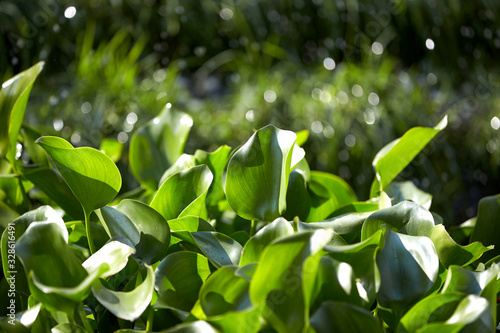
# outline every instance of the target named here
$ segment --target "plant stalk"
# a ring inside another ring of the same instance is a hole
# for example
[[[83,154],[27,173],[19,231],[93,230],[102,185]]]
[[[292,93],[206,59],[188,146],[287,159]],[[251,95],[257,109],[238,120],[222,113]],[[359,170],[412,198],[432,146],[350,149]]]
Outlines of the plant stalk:
[[[154,312],[154,310],[151,306],[148,313],[148,314],[146,326],[146,331],[149,332],[153,331]]]
[[[256,222],[255,220],[251,220],[250,235],[251,238],[255,233],[256,231]]]
[[[87,214],[84,209],[85,221],[86,234],[87,238],[90,252],[91,256],[94,252],[95,254],[95,245],[92,236],[91,232],[90,219],[90,214]]]

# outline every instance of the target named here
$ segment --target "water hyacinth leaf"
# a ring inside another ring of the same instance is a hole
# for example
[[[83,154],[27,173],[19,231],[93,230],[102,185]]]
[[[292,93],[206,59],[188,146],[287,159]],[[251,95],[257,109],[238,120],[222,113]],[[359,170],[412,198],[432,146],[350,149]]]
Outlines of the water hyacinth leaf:
[[[462,294],[456,294],[440,294],[428,296],[420,301],[414,306],[402,317],[398,328],[398,332],[405,333],[415,332],[427,325],[434,322],[444,322],[453,315],[454,312],[458,305],[465,296]]]
[[[160,186],[171,176],[179,172],[194,166],[196,166],[195,156],[188,154],[183,154],[165,171],[160,180],[159,185]]]
[[[197,253],[185,251],[181,251],[169,255],[165,257],[155,271],[155,288],[158,293],[158,301],[153,305],[157,308],[170,307],[183,311],[190,311],[197,300],[199,291],[207,278],[211,274],[208,259]]]
[[[0,245],[3,271],[6,278],[10,278],[11,274],[10,271],[16,271],[15,277],[16,281],[16,290],[27,296],[29,295],[29,291],[26,276],[24,272],[21,268],[21,264],[17,255],[12,268],[12,262],[9,261],[9,254],[15,254],[14,245],[25,232],[31,223],[36,222],[51,222],[56,224],[60,235],[66,243],[68,240],[68,233],[63,220],[55,210],[49,206],[42,206],[34,210],[30,211],[15,219],[3,232]]]
[[[174,110],[168,104],[159,115],[138,129],[133,135],[131,139],[129,161],[132,172],[141,185],[153,191],[157,190],[161,178],[163,174],[182,154],[188,135],[193,124],[192,118],[185,113]]]
[[[152,298],[155,282],[153,268],[149,266],[146,266],[146,277],[136,288],[130,291],[114,291],[107,288],[98,280],[92,287],[92,292],[94,296],[102,305],[117,317],[125,320],[134,321],[142,314],[150,303]]]
[[[476,217],[473,217],[462,223],[456,226],[451,226],[448,230],[448,231],[450,235],[454,240],[456,243],[464,245],[469,243],[469,241],[470,237],[475,227],[477,219]],[[482,244],[485,245],[487,244]]]
[[[396,203],[406,200],[412,201],[429,210],[432,202],[432,195],[421,190],[411,181],[406,181],[404,182],[393,182],[389,185],[385,191],[389,197],[393,198],[393,202]]]
[[[290,131],[281,130],[269,125],[255,132],[243,146],[234,153],[228,164],[225,183],[225,191],[228,203],[239,216],[251,220],[259,220],[272,221],[281,215],[286,208],[286,194],[289,176],[292,165],[292,157],[296,138],[296,134]]]
[[[350,264],[346,262],[340,262],[328,256],[321,257],[318,273],[315,282],[317,290],[314,299],[315,307],[318,306],[325,301],[333,301],[344,302],[363,307],[367,304],[367,300],[360,296],[358,290],[358,283],[356,273]]]
[[[217,267],[229,265],[238,265],[243,247],[238,242],[227,235],[218,232],[210,231],[200,231],[191,233],[191,235],[196,244],[211,262]]]
[[[376,257],[382,237],[382,231],[378,231],[365,241],[350,245],[332,246],[328,245],[323,249],[329,253],[329,256],[340,262],[348,263],[354,271],[356,278],[360,280],[356,284],[357,293],[366,304],[372,304],[375,299],[376,294],[380,286],[380,277],[376,262]]]
[[[36,142],[43,147],[49,155],[65,181],[81,204],[86,214],[89,214],[94,210],[102,207],[115,198],[121,187],[122,181],[120,173],[118,169],[111,159],[101,152],[92,148],[85,147],[79,148],[73,148],[70,143],[61,138],[48,136],[39,138]]]
[[[436,248],[441,263],[447,268],[451,265],[465,266],[475,261],[479,258],[486,252],[491,250],[493,246],[485,247],[479,242],[475,242],[465,246],[458,245],[450,236],[443,225],[437,225],[431,230],[430,237]]]
[[[175,174],[169,178],[163,183],[151,202],[150,206],[160,213],[166,220],[174,219],[185,216],[192,215],[207,219],[207,211],[205,201],[208,191],[214,177],[206,165],[201,165],[193,167]]]
[[[284,217],[290,220],[297,216],[304,221],[308,217],[311,207],[310,198],[307,185],[306,177],[301,169],[295,169],[290,172],[289,179],[288,187],[286,195],[286,204],[287,208],[285,214],[284,212]]]
[[[496,256],[500,255],[500,227],[498,222],[500,219],[500,193],[499,195],[484,197],[479,201],[477,218],[475,226],[470,238],[470,242],[478,241],[486,246],[493,245],[495,246],[493,250],[486,253],[481,257],[481,261],[485,262]]]
[[[391,182],[417,155],[434,137],[437,134],[447,126],[447,116],[444,116],[438,124],[433,128],[415,127],[407,131],[402,137],[395,140],[383,147],[376,155],[372,163],[376,173],[376,177],[371,192],[371,197],[376,197],[378,191],[386,189]]]
[[[186,216],[180,218],[168,221],[169,226],[171,230],[175,233],[182,232],[187,232],[187,233],[199,231],[216,231],[211,224],[201,218],[194,216]],[[171,235],[171,244],[174,244],[182,240],[174,235]],[[186,237],[182,238],[186,240]]]
[[[44,66],[44,62],[40,62],[30,68],[18,74],[2,84],[2,88],[0,91],[0,159],[6,157],[13,164],[15,160],[17,138],[22,124],[29,95],[35,80]]]
[[[261,257],[257,268],[250,284],[250,297],[253,304],[259,304],[266,301],[265,318],[279,331],[300,332],[307,323],[309,314],[308,307],[312,295],[311,282],[316,274],[323,247],[329,242],[333,234],[330,230],[320,230],[297,233],[280,239],[272,243],[264,252]],[[309,257],[316,259],[311,261],[309,266],[305,264]]]
[[[0,317],[0,331],[2,332],[17,333],[31,333],[31,331],[16,319],[12,320],[8,317]]]
[[[34,297],[41,302],[50,310],[73,311],[76,304],[87,296],[90,289],[90,284],[87,290],[79,288],[79,285],[88,278],[88,274],[68,245],[62,235],[60,226],[56,223],[50,222],[34,222],[27,228],[25,232],[18,240],[16,246],[16,254],[21,260],[27,274],[31,292]],[[65,289],[68,294],[63,296],[53,293],[47,293],[46,290],[40,290],[40,286],[42,289],[50,289],[50,287]],[[52,241],[47,242],[48,238]],[[36,278],[36,282],[32,280]],[[49,288],[43,288],[45,286]]]
[[[51,168],[43,167],[26,167],[20,168],[22,176],[30,181],[39,189],[43,192],[66,212],[66,214],[76,220],[80,219],[80,220],[84,219],[84,214],[80,203],[71,190],[68,185],[57,171]]]
[[[419,330],[418,332],[430,333],[451,332],[494,332],[496,326],[489,310],[490,305],[487,299],[474,295],[466,295],[458,305],[455,311],[449,319],[441,323],[432,323]]]
[[[62,323],[55,326],[51,329],[51,333],[86,333],[86,330],[81,326],[74,323]]]
[[[226,266],[216,271],[207,279],[200,292],[200,304],[205,314],[209,317],[220,315],[230,311],[244,311],[252,307],[248,291],[249,289],[249,281],[237,273],[240,267],[234,266]]]
[[[319,309],[315,312],[310,321],[311,325],[317,333],[342,332],[353,332],[362,333],[367,332],[380,333],[384,332],[379,321],[367,310],[348,303],[327,301],[323,303]]]
[[[311,171],[310,175],[311,175],[310,185],[311,187],[322,184],[321,188],[326,190],[326,192],[318,193],[320,195],[324,197],[334,197],[337,207],[338,208],[342,207],[357,201],[357,197],[353,189],[341,178],[335,175],[329,173],[318,171]]]
[[[202,150],[195,151],[194,157],[197,165],[203,164],[207,165],[214,176],[214,180],[208,192],[207,197],[207,205],[211,206],[215,206],[219,201],[223,199],[225,195],[223,189],[223,182],[222,184],[223,174],[224,170],[228,162],[231,151],[231,147],[224,145],[212,152],[208,153]]]
[[[314,229],[331,229],[337,233],[341,235],[346,235],[350,234],[359,233],[365,220],[373,213],[369,212],[364,212],[362,213],[349,213],[339,216],[334,217],[323,221],[317,222],[299,222],[299,227],[301,230]]]
[[[362,227],[361,236],[362,240],[366,239],[379,230],[382,225],[387,225],[391,230],[415,236],[428,236],[434,226],[434,220],[431,213],[421,206],[410,201],[403,201],[391,207],[379,210],[371,214],[366,220]]]
[[[41,147],[35,144],[36,139],[37,139],[43,135],[40,132],[33,128],[25,124],[23,124],[21,129],[21,133],[23,138],[23,145],[29,155],[31,162],[37,164],[37,165],[48,166],[49,162],[47,154]]]
[[[153,264],[163,258],[166,254],[171,238],[169,225],[162,215],[152,208],[145,204],[139,201],[126,199],[121,201],[116,207],[117,210],[125,215],[133,224],[139,233],[140,237],[139,242],[134,245],[137,251],[137,256],[149,264]]]
[[[458,266],[450,266],[448,272],[445,282],[441,291],[441,293],[456,293],[480,295],[489,298],[485,295],[485,291],[489,293],[489,284],[496,284],[496,278],[500,270],[499,266],[496,264],[492,264],[489,269],[482,271],[471,271]]]
[[[276,220],[260,229],[244,246],[239,265],[243,266],[252,263],[258,262],[265,248],[273,241],[282,237],[288,236],[293,234],[293,228],[289,222],[283,218],[277,218]]]
[[[218,332],[215,328],[205,321],[195,321],[193,322],[185,323],[176,325],[174,327],[164,331],[164,332],[173,333],[218,333]]]
[[[354,213],[373,212],[379,209],[379,207],[378,202],[354,202],[350,204],[340,208],[334,211],[329,217],[331,218],[349,213]]]
[[[129,256],[135,253],[135,249],[128,239],[121,237],[111,240],[107,243],[91,256],[83,262],[82,266],[86,269],[89,274],[91,274],[95,271],[102,271],[101,267],[106,264],[106,271],[99,276],[101,279],[115,274],[122,270],[127,264]]]
[[[21,180],[17,177],[13,175],[0,175],[0,200],[12,209],[19,213],[22,213],[28,210],[28,198],[25,193],[26,189],[20,184]]]
[[[100,148],[100,150],[104,153],[115,163],[119,161],[121,157],[123,149],[123,144],[117,140],[113,139],[106,138],[101,141]]]
[[[377,294],[377,300],[384,308],[392,308],[395,312],[400,314],[409,306],[416,302],[430,290],[437,278],[439,267],[439,259],[435,248],[432,242],[428,237],[420,236],[411,236],[392,232],[389,228],[385,228],[384,243],[382,251],[378,253],[376,260],[380,275],[381,283],[380,288]]]

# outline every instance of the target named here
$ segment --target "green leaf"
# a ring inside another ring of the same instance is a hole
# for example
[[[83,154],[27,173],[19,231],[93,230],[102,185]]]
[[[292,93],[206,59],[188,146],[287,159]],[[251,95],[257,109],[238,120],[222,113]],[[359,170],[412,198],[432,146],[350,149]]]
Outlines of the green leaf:
[[[106,138],[101,141],[100,147],[100,151],[107,155],[111,160],[115,163],[119,161],[121,157],[123,149],[123,144],[118,141],[119,140]]]
[[[155,271],[155,288],[158,293],[158,301],[153,305],[157,308],[170,307],[184,311],[190,311],[198,298],[198,294],[203,284],[211,272],[210,272],[208,259],[201,255],[193,252],[181,251],[169,255],[165,257]]]
[[[193,322],[180,324],[176,326],[165,331],[163,332],[174,333],[218,333],[218,331],[213,328],[210,324],[205,321],[195,321]]]
[[[376,294],[380,286],[380,277],[376,262],[376,256],[379,249],[379,244],[381,243],[382,231],[378,231],[369,238],[362,242],[350,245],[325,246],[324,250],[328,252],[329,256],[340,262],[348,263],[352,268],[357,279],[356,288],[358,294],[364,302],[364,306],[372,304],[375,299]]]
[[[285,214],[284,212],[284,217],[291,220],[297,216],[303,220],[307,219],[311,208],[311,205],[309,193],[307,187],[306,175],[305,175],[303,170],[295,169],[290,172],[287,192],[286,195],[286,204],[287,208]]]
[[[20,259],[26,271],[31,292],[34,297],[41,302],[50,310],[59,310],[69,313],[73,312],[77,304],[88,296],[90,289],[90,283],[94,280],[88,280],[88,274],[65,241],[61,228],[56,222],[32,222],[16,243],[16,254]],[[95,279],[98,275],[90,278]]]
[[[213,227],[206,221],[198,217],[194,216],[186,216],[181,218],[168,221],[169,226],[172,231],[177,233],[182,232],[187,232],[187,233],[199,231],[215,231]],[[183,240],[173,235],[171,237],[171,245]],[[187,236],[182,238],[186,239]]]
[[[430,290],[437,278],[439,267],[439,259],[435,248],[431,240],[427,237],[405,235],[393,232],[389,228],[385,228],[384,243],[383,249],[377,256],[376,262],[379,269],[381,282],[380,288],[377,294],[377,300],[383,307],[394,309],[396,313],[402,314],[405,309],[416,302]]]
[[[310,321],[311,325],[318,333],[341,332],[357,332],[362,333],[369,332],[380,333],[384,332],[379,321],[367,310],[348,303],[327,301],[323,303],[319,309],[315,312]]]
[[[464,294],[439,294],[435,295],[432,295],[425,298],[420,301],[407,312],[402,318],[397,331],[403,333],[412,332],[410,333],[416,332],[423,327],[431,323],[438,322],[444,322],[453,314],[460,301],[464,298]]]
[[[29,95],[35,80],[43,68],[45,62],[40,62],[27,70],[20,73],[2,84],[2,88],[0,91],[0,159],[6,156],[13,165],[15,159],[17,138],[22,124]]]
[[[372,164],[376,173],[376,177],[374,185],[372,186],[371,197],[377,196],[376,193],[381,190],[385,190],[391,182],[414,158],[434,137],[438,133],[447,126],[447,115],[433,128],[415,127],[406,132],[402,137],[395,140],[383,147],[376,155]]]
[[[15,262],[12,262],[12,254],[15,254],[14,247],[16,243],[25,232],[32,222],[52,222],[56,224],[60,235],[66,243],[68,239],[68,232],[64,223],[64,222],[57,212],[49,206],[41,206],[35,210],[27,212],[13,221],[9,225],[4,231],[1,238],[1,254],[3,271],[6,278],[10,278],[11,274],[10,271],[15,271],[16,286],[16,290],[28,297],[29,293],[27,279],[18,257],[15,258]]]
[[[151,202],[150,206],[159,212],[167,220],[190,215],[197,216],[207,220],[207,211],[205,201],[208,191],[214,177],[206,165],[200,165],[180,172],[173,175],[163,183]]]
[[[491,251],[490,251],[481,257],[481,261],[485,262],[496,256],[500,255],[500,227],[498,222],[500,219],[500,194],[498,195],[485,197],[480,200],[478,208],[478,213],[475,226],[470,238],[471,242],[478,241],[486,246],[493,245],[496,247]]]
[[[389,185],[385,191],[389,197],[393,199],[394,204],[405,200],[409,200],[414,202],[420,205],[429,210],[432,202],[432,195],[423,191],[416,187],[412,181],[406,181],[404,182],[393,182]]]
[[[330,198],[334,196],[337,208],[342,207],[357,201],[357,197],[353,189],[341,178],[335,175],[329,173],[317,171],[311,171],[310,176],[311,174],[310,186],[318,185],[322,185],[322,188],[326,190],[326,192],[318,193],[322,196]]]
[[[134,321],[140,317],[150,303],[152,298],[155,282],[155,276],[152,267],[146,265],[146,278],[136,288],[131,291],[114,291],[107,288],[103,285],[101,281],[97,281],[92,287],[92,292],[95,298],[107,309],[117,317],[125,320]],[[137,279],[139,279],[140,272],[138,272]]]
[[[236,266],[225,266],[215,272],[207,279],[200,292],[200,303],[204,312],[208,317],[220,315],[230,311],[244,311],[252,307],[248,291],[249,289],[249,281],[239,273],[240,268]]]
[[[115,274],[121,271],[127,264],[129,256],[135,253],[135,249],[131,243],[126,238],[121,237],[112,239],[86,260],[84,261],[82,265],[90,275],[97,271],[102,272],[99,276],[101,279]],[[103,265],[106,269],[104,272],[102,268]]]
[[[299,228],[303,230],[312,229],[330,229],[341,235],[359,235],[364,221],[373,213],[369,212],[364,212],[362,213],[349,213],[331,218],[323,221],[317,222],[299,222]]]
[[[53,137],[41,137],[37,141],[47,152],[69,187],[81,204],[86,214],[90,214],[93,210],[102,207],[115,198],[121,187],[122,181],[120,173],[117,167],[106,155],[95,149],[86,147],[78,148],[73,148],[70,143],[61,138]]]
[[[415,236],[429,236],[431,231],[434,226],[434,220],[431,213],[428,210],[417,204],[409,201],[403,201],[391,207],[379,210],[373,213],[367,218],[362,227],[361,236],[362,240],[366,239],[379,230],[382,225],[387,225],[391,230]]]
[[[43,192],[66,212],[66,214],[76,220],[80,219],[80,220],[84,219],[84,215],[82,207],[80,203],[67,184],[56,170],[45,167],[37,167],[35,168],[29,167],[21,168],[20,167],[22,176],[30,181],[39,189]]]
[[[228,203],[239,216],[251,220],[259,220],[272,221],[281,215],[286,208],[286,193],[290,171],[293,166],[292,161],[293,150],[301,148],[295,148],[296,134],[290,131],[281,130],[269,125],[259,130],[239,149],[233,155],[228,164],[225,185],[225,191]]]
[[[293,234],[293,228],[289,222],[282,218],[277,218],[276,220],[262,228],[246,243],[241,256],[240,262],[240,266],[258,262],[263,252],[268,245],[275,240]]]
[[[235,240],[224,234],[212,231],[200,231],[191,233],[191,235],[195,243],[211,262],[217,267],[229,265],[238,265],[243,247]]]
[[[79,325],[77,325],[74,323],[62,323],[55,326],[51,329],[51,333],[86,333],[85,329]]]
[[[167,222],[162,215],[152,208],[141,202],[127,199],[121,201],[115,208],[107,207],[100,209],[100,214],[101,221],[108,229],[108,233],[111,237],[122,236],[128,239],[135,245],[137,252],[137,256],[149,264],[153,264],[163,258],[166,254],[170,241],[170,230]]]
[[[443,225],[437,225],[431,230],[430,237],[435,246],[441,263],[447,268],[451,265],[465,266],[475,261],[482,256],[482,254],[492,249],[493,246],[485,247],[479,242],[475,242],[466,246],[459,246],[450,236]]]
[[[147,123],[136,131],[133,135],[130,144],[130,150],[129,161],[132,172],[137,180],[144,186],[153,191],[158,189],[159,183],[163,174],[182,154],[188,135],[193,124],[192,118],[188,115],[182,112],[176,111],[167,106],[163,110],[158,116]]]
[[[160,186],[169,178],[173,175],[179,172],[195,166],[197,165],[196,162],[194,155],[187,154],[183,154],[165,171],[160,180],[159,185]]]
[[[301,332],[308,322],[309,310],[309,304],[312,297],[312,287],[316,275],[323,247],[332,239],[332,231],[320,229],[320,230],[304,232],[281,238],[271,244],[262,255],[250,285],[250,297],[253,304],[259,304],[266,301],[266,308],[263,312],[264,316],[273,326],[277,331]]]
[[[417,332],[431,333],[452,332],[468,332],[472,333],[479,332],[495,332],[495,325],[490,312],[488,309],[490,305],[487,299],[473,295],[468,295],[462,299],[452,316],[443,323],[433,323],[426,326]]]
[[[440,293],[453,293],[472,294],[484,296],[483,291],[487,288],[490,283],[496,284],[497,275],[500,271],[498,264],[493,264],[490,268],[484,271],[471,271],[461,267],[455,266],[450,266],[448,272],[445,282]]]

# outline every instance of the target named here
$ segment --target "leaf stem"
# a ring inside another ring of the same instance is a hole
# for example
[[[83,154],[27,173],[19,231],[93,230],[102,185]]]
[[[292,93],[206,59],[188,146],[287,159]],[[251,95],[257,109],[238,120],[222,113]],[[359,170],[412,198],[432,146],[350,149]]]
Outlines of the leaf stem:
[[[253,236],[255,234],[256,230],[256,224],[255,220],[251,220],[250,232],[250,236]]]
[[[94,252],[95,254],[95,245],[92,236],[91,232],[90,219],[90,214],[88,214],[84,209],[85,220],[86,234],[88,242],[90,252],[91,256]]]
[[[86,315],[83,304],[80,304],[77,311],[78,311],[79,318],[86,331],[90,333],[94,333],[94,331],[90,325],[89,321],[87,320]]]
[[[147,319],[146,328],[146,330],[147,332],[151,332],[153,329],[154,311],[155,310],[151,307],[150,307]]]

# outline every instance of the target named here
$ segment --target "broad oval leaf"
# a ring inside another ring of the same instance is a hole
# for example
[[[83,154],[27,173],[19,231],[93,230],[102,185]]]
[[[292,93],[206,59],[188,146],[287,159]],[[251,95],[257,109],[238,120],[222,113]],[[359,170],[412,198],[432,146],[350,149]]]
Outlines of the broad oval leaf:
[[[396,203],[406,200],[410,200],[422,206],[429,210],[432,202],[432,195],[421,190],[411,181],[406,181],[404,182],[393,182],[389,185],[385,191],[389,197],[393,198],[393,202]]]
[[[205,201],[208,191],[214,177],[206,165],[200,165],[180,172],[173,175],[163,183],[151,202],[150,206],[156,210],[167,220],[190,215],[197,216],[207,220],[207,211]]]
[[[177,234],[180,232],[187,232],[187,233],[199,231],[215,231],[212,225],[203,219],[195,216],[187,216],[176,219],[170,220],[169,219],[168,223],[171,230],[172,231]],[[171,238],[171,244],[174,244],[182,240],[182,239],[172,235]],[[183,239],[187,239],[184,236]]]
[[[137,130],[133,135],[131,139],[129,161],[132,172],[137,180],[144,186],[149,189],[154,191],[158,189],[159,182],[163,174],[179,157],[182,153],[189,133],[193,123],[192,118],[185,113],[174,110],[167,105],[159,115]]]
[[[415,236],[429,236],[431,231],[434,226],[434,220],[431,213],[421,206],[410,201],[403,201],[391,207],[379,210],[373,213],[367,218],[362,227],[361,236],[362,240],[366,239],[379,230],[382,225],[387,225],[391,230]]]
[[[243,146],[234,153],[228,164],[225,183],[225,191],[228,202],[237,214],[249,220],[260,220],[271,221],[280,216],[286,208],[286,194],[289,176],[292,165],[292,157],[297,136],[293,132],[279,129],[270,125],[256,131]]]
[[[282,237],[288,236],[293,234],[293,228],[289,222],[282,218],[277,218],[276,220],[260,229],[244,246],[239,265],[243,266],[250,263],[258,262],[265,248],[273,241]]]
[[[191,232],[191,235],[196,244],[211,262],[217,267],[229,265],[238,265],[243,247],[237,242],[237,241],[228,236],[218,232],[208,231]]]
[[[102,271],[101,268],[104,264],[106,267],[106,271],[98,276],[104,278],[115,274],[122,270],[126,265],[128,261],[128,257],[135,252],[135,249],[128,239],[121,237],[120,238],[112,239],[86,260],[83,262],[82,266],[86,269],[89,274],[91,274],[95,271]]]
[[[95,149],[86,147],[78,148],[73,148],[70,143],[61,138],[48,136],[39,138],[36,142],[42,146],[49,155],[64,179],[81,204],[86,214],[90,214],[93,210],[102,207],[115,198],[121,187],[122,181],[120,173],[115,164],[103,153]]]
[[[143,313],[151,301],[154,289],[155,282],[153,268],[149,266],[146,266],[146,278],[136,288],[131,291],[114,291],[107,288],[103,285],[101,281],[97,281],[92,287],[92,292],[95,298],[107,309],[117,317],[125,320],[134,321]],[[139,278],[140,271],[138,273],[137,278]]]
[[[482,256],[482,254],[492,249],[493,246],[485,247],[479,242],[475,242],[466,246],[460,246],[450,236],[443,225],[437,225],[431,230],[430,237],[435,246],[441,263],[447,268],[451,265],[465,266],[475,261]]]
[[[397,139],[383,147],[376,155],[372,164],[376,173],[376,178],[372,187],[371,196],[375,198],[377,192],[381,190],[385,190],[390,183],[414,158],[434,137],[437,134],[447,126],[447,116],[444,116],[442,120],[433,128],[415,127],[407,131],[402,137]]]
[[[367,310],[348,303],[327,301],[323,303],[319,309],[315,312],[310,321],[311,325],[317,333],[342,332],[350,332],[363,333],[367,332],[380,333],[384,332],[379,321]]]
[[[18,74],[2,84],[2,88],[0,91],[0,158],[7,157],[12,165],[15,159],[17,138],[22,124],[29,95],[35,80],[44,66],[44,62],[40,62],[30,68]]]
[[[155,288],[158,293],[158,300],[153,306],[157,308],[170,307],[184,311],[190,311],[197,300],[199,291],[211,272],[209,266],[208,259],[201,255],[193,252],[181,251],[169,255],[165,257],[155,271]]]
[[[490,268],[484,271],[471,271],[461,267],[455,266],[450,266],[448,272],[445,282],[440,293],[457,293],[468,294],[483,295],[483,293],[490,283],[496,283],[497,275],[500,271],[498,264],[493,264]]]
[[[435,248],[431,240],[427,237],[405,235],[393,232],[389,228],[385,228],[384,243],[382,251],[377,256],[376,261],[380,273],[381,283],[380,288],[377,294],[377,300],[384,308],[391,308],[400,313],[417,301],[428,292],[436,280],[438,275],[439,265],[439,259]]]

